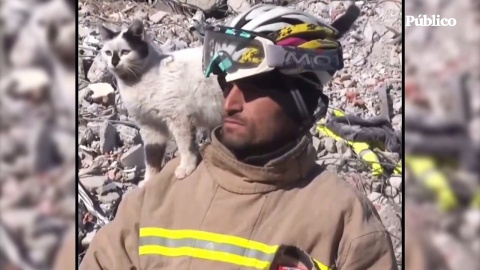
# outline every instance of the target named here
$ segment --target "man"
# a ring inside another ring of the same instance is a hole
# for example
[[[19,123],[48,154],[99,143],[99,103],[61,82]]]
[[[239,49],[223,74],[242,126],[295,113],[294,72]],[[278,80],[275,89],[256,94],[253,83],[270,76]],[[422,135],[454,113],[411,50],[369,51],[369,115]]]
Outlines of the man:
[[[124,198],[114,221],[100,230],[93,241],[79,269],[268,269],[279,262],[272,262],[280,245],[294,246],[309,255],[317,265],[315,269],[396,269],[391,241],[374,207],[364,195],[357,193],[344,182],[315,163],[316,156],[308,130],[315,120],[313,116],[319,99],[326,100],[320,89],[342,65],[338,59],[342,48],[334,39],[347,30],[356,18],[348,20],[352,9],[342,18],[332,24],[338,31],[307,14],[288,8],[260,4],[239,15],[228,24],[229,28],[213,27],[206,32],[204,44],[205,74],[216,73],[225,95],[223,125],[212,132],[212,141],[202,152],[202,161],[192,175],[182,180],[175,179],[174,170],[179,161],[175,159],[142,188],[133,191]]]

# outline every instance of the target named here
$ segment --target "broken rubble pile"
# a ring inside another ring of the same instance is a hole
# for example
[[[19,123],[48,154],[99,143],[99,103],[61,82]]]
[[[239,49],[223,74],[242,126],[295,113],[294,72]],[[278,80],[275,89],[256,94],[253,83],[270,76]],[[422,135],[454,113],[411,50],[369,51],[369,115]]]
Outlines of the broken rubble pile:
[[[101,47],[101,41],[98,33],[94,26],[99,22],[116,29],[127,26],[133,19],[140,18],[147,27],[147,34],[158,49],[166,52],[202,45],[196,34],[189,31],[193,12],[185,16],[160,7],[151,7],[146,3],[135,3],[130,1],[97,3],[99,10],[89,1],[79,1],[79,35],[81,71],[79,88],[88,92],[79,100],[79,144],[82,161],[82,170],[86,175],[93,174],[81,180],[109,212],[128,190],[134,189],[143,174],[143,146],[134,122],[129,116],[123,105],[114,81],[100,60],[98,52]],[[381,107],[376,89],[382,84],[389,88],[388,95],[392,105],[390,118],[393,128],[398,131],[402,130],[402,46],[397,37],[402,28],[402,9],[399,3],[392,1],[356,1],[355,4],[361,8],[362,14],[351,31],[343,39],[345,68],[338,73],[324,91],[330,97],[330,107],[339,109],[366,119],[379,116]],[[350,145],[345,142],[314,131],[314,145],[317,150],[318,163],[339,174],[348,182],[366,194],[378,209],[387,229],[391,232],[397,259],[401,262],[402,256],[401,229],[402,177],[388,174],[373,176],[370,166],[360,159]],[[305,0],[292,3],[297,9],[311,12],[329,22],[342,13],[347,8],[347,2],[337,1],[311,1]],[[82,244],[86,249],[98,226],[90,226],[92,222],[85,222],[81,227],[80,236]],[[175,146],[173,142],[169,147],[167,160],[175,155]],[[238,1],[234,3],[236,7],[249,6],[248,2]],[[218,23],[226,19],[207,18],[208,23]],[[385,163],[398,161],[400,157],[392,155]]]

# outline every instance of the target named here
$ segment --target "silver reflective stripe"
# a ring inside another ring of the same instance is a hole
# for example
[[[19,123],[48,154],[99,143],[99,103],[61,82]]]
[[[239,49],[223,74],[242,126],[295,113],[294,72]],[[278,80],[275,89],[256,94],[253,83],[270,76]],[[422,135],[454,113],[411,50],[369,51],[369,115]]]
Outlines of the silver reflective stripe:
[[[171,248],[189,247],[196,248],[213,251],[223,252],[237,255],[245,257],[257,259],[263,261],[271,262],[276,253],[269,254],[258,250],[246,248],[234,245],[207,241],[190,238],[175,239],[171,239],[162,237],[140,237],[140,246],[155,245]]]

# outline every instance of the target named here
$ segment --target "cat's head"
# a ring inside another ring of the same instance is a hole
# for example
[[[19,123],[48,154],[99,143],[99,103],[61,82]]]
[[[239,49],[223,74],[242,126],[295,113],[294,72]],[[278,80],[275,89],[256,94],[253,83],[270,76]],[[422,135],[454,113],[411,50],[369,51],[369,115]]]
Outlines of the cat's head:
[[[111,30],[103,26],[99,26],[99,31],[104,43],[101,53],[101,58],[107,65],[110,71],[120,77],[125,77],[134,76],[140,72],[144,61],[148,57],[149,51],[149,47],[144,34],[144,26],[142,22],[136,19],[127,29],[117,32]]]
[[[49,52],[58,57],[62,60],[66,60],[70,61],[75,58],[76,52],[76,32],[75,7],[72,7],[70,0],[49,0],[40,4],[33,10],[31,19],[29,25],[38,42],[42,49]]]

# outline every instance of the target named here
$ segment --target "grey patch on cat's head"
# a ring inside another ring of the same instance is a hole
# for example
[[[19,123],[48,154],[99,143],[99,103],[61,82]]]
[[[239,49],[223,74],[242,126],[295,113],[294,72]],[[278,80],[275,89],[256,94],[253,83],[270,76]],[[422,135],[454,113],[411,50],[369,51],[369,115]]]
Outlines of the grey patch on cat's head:
[[[106,63],[110,71],[122,79],[127,79],[130,77],[139,78],[143,64],[149,53],[149,48],[148,43],[145,39],[143,22],[135,20],[127,29],[117,32],[102,26],[99,27],[99,31],[104,44],[101,53],[102,60]]]

